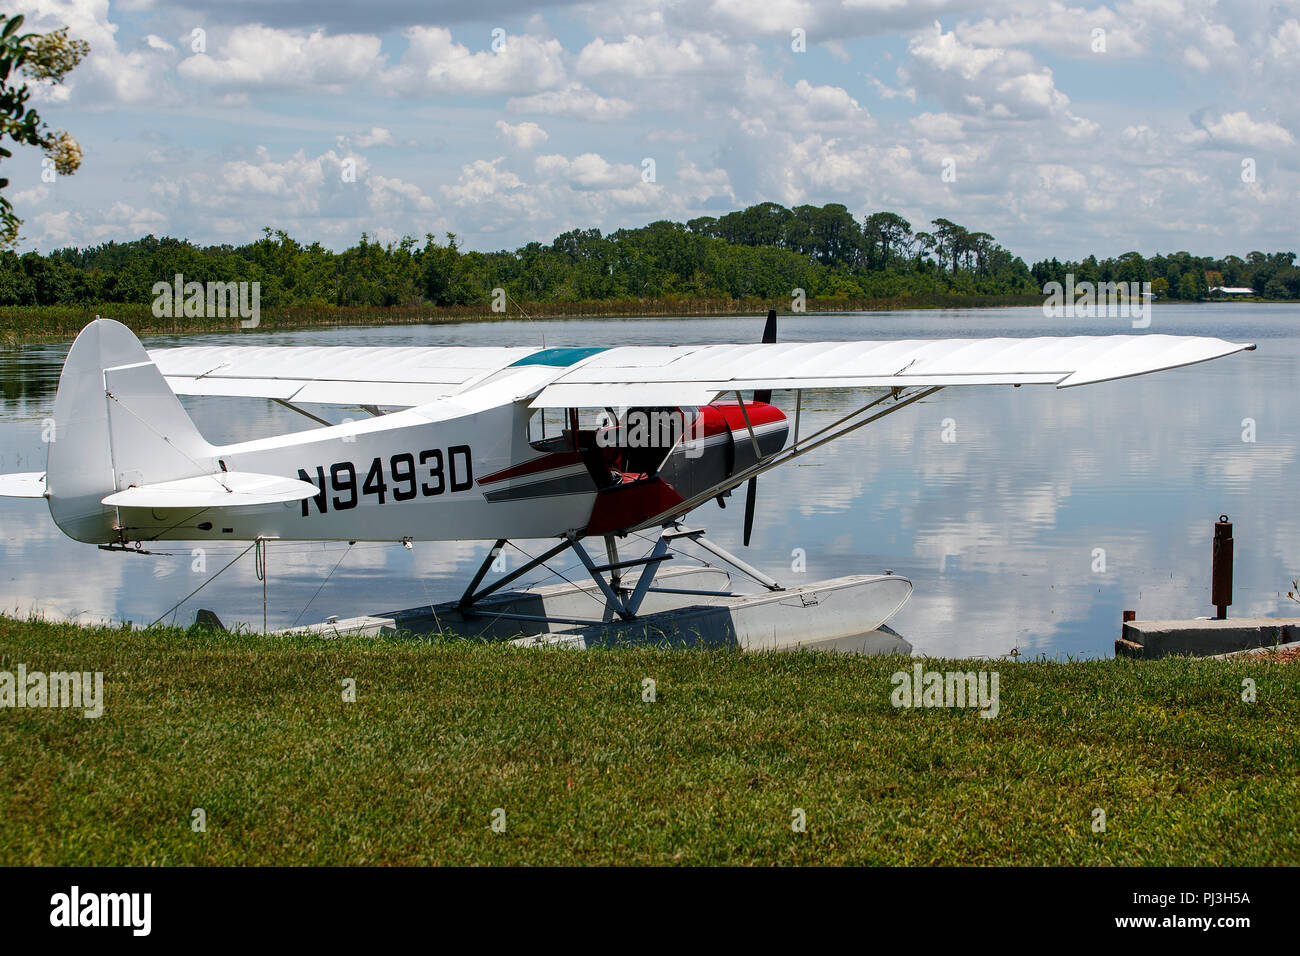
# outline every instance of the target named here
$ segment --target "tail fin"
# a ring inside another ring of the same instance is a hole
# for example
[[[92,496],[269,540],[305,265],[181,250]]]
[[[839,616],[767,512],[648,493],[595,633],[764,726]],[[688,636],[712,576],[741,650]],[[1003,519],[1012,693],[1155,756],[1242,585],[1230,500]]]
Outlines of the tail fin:
[[[53,413],[54,422],[47,457],[46,484],[51,515],[58,526],[71,538],[95,544],[116,541],[116,509],[101,502],[104,497],[131,486],[189,478],[216,471],[215,450],[202,436],[135,335],[121,323],[98,318],[83,329],[69,351],[62,370]]]

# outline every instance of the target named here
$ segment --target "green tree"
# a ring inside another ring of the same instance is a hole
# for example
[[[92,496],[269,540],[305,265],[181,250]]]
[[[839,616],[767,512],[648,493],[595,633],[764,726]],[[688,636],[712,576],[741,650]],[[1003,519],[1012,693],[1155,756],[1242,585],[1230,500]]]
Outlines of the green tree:
[[[906,257],[912,241],[912,228],[910,222],[898,214],[887,212],[878,212],[865,217],[862,226],[863,244],[869,267],[887,269],[892,255]]]
[[[455,301],[452,293],[456,262],[459,256],[455,235],[448,233],[448,246],[439,246],[432,234],[426,234],[426,243],[421,255],[421,267],[422,289],[424,298],[436,305],[451,305]]]
[[[1148,268],[1145,260],[1140,253],[1134,251],[1123,254],[1119,257],[1116,267],[1116,281],[1131,282],[1146,282],[1149,277]]]
[[[935,244],[935,255],[942,261],[950,262],[953,275],[957,273],[961,259],[970,249],[970,235],[966,228],[943,218],[931,221],[935,229],[933,236]]]
[[[786,227],[794,217],[794,212],[776,203],[765,202],[719,217],[709,228],[708,234],[734,244],[758,246],[783,246]]]
[[[81,163],[81,147],[67,132],[50,130],[34,108],[26,107],[33,90],[27,83],[11,84],[10,78],[14,71],[38,83],[59,84],[89,52],[89,46],[83,41],[69,38],[67,27],[48,33],[18,33],[25,17],[0,15],[0,141],[7,137],[18,144],[40,147],[53,162],[56,174],[72,175]],[[9,248],[16,244],[21,223],[7,197],[0,196],[0,248]],[[0,160],[10,158],[13,152],[0,144]],[[8,185],[8,178],[0,178],[0,191]]]

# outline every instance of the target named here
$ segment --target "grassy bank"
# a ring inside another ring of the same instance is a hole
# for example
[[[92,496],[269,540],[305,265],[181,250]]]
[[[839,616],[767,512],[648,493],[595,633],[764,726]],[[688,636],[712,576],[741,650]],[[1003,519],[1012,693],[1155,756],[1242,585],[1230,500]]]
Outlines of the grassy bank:
[[[773,307],[789,312],[789,300],[709,298],[675,298],[552,303],[511,303],[507,314],[494,313],[487,304],[470,306],[320,307],[262,308],[257,332],[340,326],[367,326],[453,322],[516,320],[526,316],[535,319],[593,317],[702,315],[707,316],[752,315]],[[157,318],[148,304],[109,303],[96,305],[0,307],[0,342],[11,344],[73,337],[96,315],[121,321],[139,335],[240,331],[238,318]],[[1041,305],[1042,295],[933,295],[929,296],[874,298],[817,298],[807,300],[808,312],[875,311]]]
[[[927,669],[998,669],[1001,713],[985,720],[974,710],[901,710],[890,705],[891,674],[911,664],[901,659],[667,651],[526,651],[502,646],[121,631],[0,619],[0,670],[101,670],[105,681],[103,717],[87,720],[79,710],[0,709],[0,864],[824,863],[1199,864],[1300,864],[1300,672],[1295,665],[1256,660],[1051,663],[925,661]],[[192,831],[192,809],[206,810],[207,832]],[[1256,703],[1239,699],[1247,676],[1257,683]],[[506,833],[489,828],[495,808],[505,809]],[[794,808],[805,810],[807,831],[792,831]],[[1107,812],[1106,833],[1092,832],[1097,807]],[[641,700],[646,677],[657,682],[655,702]],[[345,678],[356,680],[356,702],[342,700]]]

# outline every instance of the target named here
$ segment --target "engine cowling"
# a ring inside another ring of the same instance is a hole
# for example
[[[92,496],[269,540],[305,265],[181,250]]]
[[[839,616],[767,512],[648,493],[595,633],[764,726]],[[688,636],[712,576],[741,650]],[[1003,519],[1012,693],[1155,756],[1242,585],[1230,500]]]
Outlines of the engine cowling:
[[[633,448],[624,456],[614,456],[613,482],[599,491],[586,534],[611,534],[640,529],[649,520],[679,504],[726,482],[729,477],[783,450],[788,436],[788,422],[782,410],[766,402],[738,402],[733,400],[716,402],[696,409],[678,409],[680,438],[667,453],[656,470],[618,472],[619,463],[642,468],[658,456]],[[624,433],[630,438],[633,433],[628,428]]]

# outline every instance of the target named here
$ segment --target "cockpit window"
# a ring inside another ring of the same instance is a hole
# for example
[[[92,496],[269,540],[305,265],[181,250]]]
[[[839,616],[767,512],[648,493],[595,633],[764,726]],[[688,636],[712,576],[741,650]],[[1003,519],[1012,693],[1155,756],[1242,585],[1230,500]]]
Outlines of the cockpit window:
[[[611,424],[614,420],[610,411],[602,409],[570,409],[547,408],[535,410],[529,418],[527,425],[527,439],[530,445],[539,450],[553,453],[578,450],[578,440],[574,433],[594,432]]]
[[[528,420],[528,442],[534,449],[548,454],[580,452],[599,487],[648,478],[657,474],[675,447],[686,442],[689,447],[702,438],[702,416],[697,408],[653,407],[623,408],[541,409],[534,411]]]

